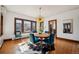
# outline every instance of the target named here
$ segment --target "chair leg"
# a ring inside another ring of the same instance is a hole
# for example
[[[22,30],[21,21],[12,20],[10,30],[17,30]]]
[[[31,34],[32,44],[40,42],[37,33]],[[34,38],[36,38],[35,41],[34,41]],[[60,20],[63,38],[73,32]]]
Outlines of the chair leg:
[[[55,50],[54,44],[52,45],[50,45],[50,50]]]
[[[42,54],[46,54],[47,51],[48,53],[48,48],[44,47],[43,49],[42,47]]]

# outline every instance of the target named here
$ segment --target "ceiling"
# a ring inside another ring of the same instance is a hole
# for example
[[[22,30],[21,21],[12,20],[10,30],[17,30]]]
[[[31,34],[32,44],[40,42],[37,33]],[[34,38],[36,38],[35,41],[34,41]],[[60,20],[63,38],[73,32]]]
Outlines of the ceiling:
[[[79,5],[5,5],[6,8],[11,11],[23,14],[33,17],[35,17],[35,18],[39,16],[40,13],[39,8],[41,7],[42,8],[41,11],[41,15],[42,17],[46,17],[60,13],[67,11],[73,10],[74,9],[78,9],[79,7]]]

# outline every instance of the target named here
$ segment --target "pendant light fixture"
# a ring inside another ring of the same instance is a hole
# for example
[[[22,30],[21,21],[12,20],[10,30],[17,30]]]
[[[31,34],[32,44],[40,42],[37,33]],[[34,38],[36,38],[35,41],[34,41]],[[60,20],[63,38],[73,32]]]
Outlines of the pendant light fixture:
[[[37,18],[37,22],[40,22],[38,23],[43,22],[43,17],[41,16],[41,12],[42,8],[40,6],[39,11],[39,17]]]

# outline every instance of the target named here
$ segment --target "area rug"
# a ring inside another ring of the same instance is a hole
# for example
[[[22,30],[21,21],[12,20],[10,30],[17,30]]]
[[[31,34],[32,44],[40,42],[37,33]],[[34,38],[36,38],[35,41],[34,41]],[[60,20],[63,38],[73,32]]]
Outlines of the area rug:
[[[30,49],[27,45],[27,44],[22,45],[24,46],[18,45],[17,46],[15,49],[14,55],[15,54],[41,54],[41,51],[36,51],[32,49]]]
[[[41,54],[41,51],[34,51],[31,49],[21,52],[21,51],[18,47],[15,52],[15,54]]]

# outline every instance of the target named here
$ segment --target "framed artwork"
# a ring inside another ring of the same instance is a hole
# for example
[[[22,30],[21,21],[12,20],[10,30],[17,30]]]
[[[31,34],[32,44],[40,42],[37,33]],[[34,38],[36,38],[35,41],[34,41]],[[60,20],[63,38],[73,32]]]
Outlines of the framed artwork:
[[[66,19],[64,20],[63,21],[63,33],[67,33],[72,34],[73,32],[73,19]]]

